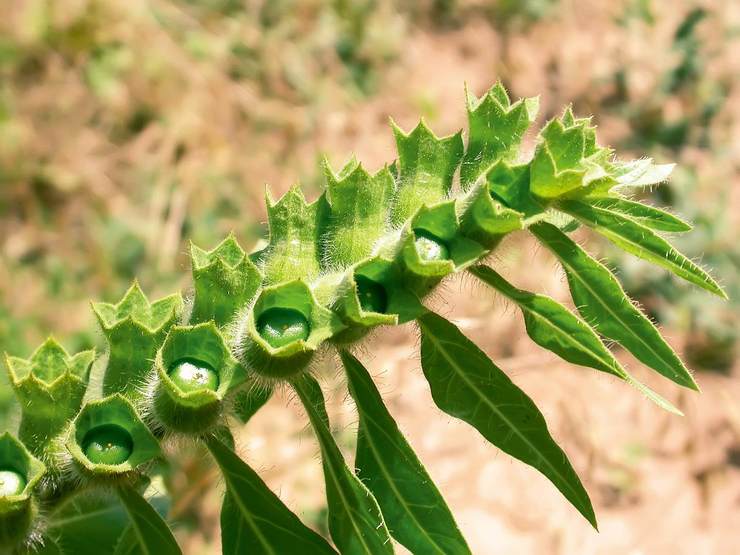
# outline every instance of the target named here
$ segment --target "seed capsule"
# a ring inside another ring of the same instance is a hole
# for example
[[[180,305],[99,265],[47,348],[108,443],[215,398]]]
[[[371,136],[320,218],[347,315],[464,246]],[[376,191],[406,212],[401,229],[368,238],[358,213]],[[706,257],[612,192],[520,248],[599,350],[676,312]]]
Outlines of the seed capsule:
[[[172,364],[168,377],[184,392],[189,392],[204,389],[215,391],[219,385],[219,375],[209,364],[195,359],[181,359]]]
[[[83,450],[86,456],[92,463],[113,465],[122,464],[128,460],[133,450],[133,442],[131,436],[127,430],[115,424],[105,424],[92,429],[85,436],[83,442]]]
[[[415,245],[417,252],[422,260],[430,261],[445,260],[449,259],[449,250],[443,241],[423,229],[413,231],[416,236]]]
[[[22,493],[26,485],[26,480],[22,474],[12,469],[6,469],[0,469],[0,497],[18,495]]]
[[[268,344],[275,348],[281,347],[298,340],[306,340],[310,333],[310,326],[306,318],[297,310],[285,308],[271,308],[263,313],[259,318],[257,324],[257,331]]]
[[[385,313],[387,309],[387,294],[384,286],[370,279],[360,275],[355,275],[355,281],[357,285],[358,296],[362,309],[367,312]]]

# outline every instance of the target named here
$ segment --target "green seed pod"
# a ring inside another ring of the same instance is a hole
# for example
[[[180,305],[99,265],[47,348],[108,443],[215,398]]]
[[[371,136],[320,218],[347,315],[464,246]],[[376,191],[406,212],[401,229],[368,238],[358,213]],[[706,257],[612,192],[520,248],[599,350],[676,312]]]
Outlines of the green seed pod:
[[[46,471],[45,465],[28,451],[23,444],[8,433],[3,433],[0,437],[0,548],[8,548],[24,541],[32,530],[37,513],[36,501],[31,497],[33,489]]]
[[[212,321],[192,326],[176,326],[172,328],[156,357],[157,380],[153,391],[153,409],[157,422],[170,431],[186,433],[202,433],[216,425],[222,412],[224,399],[227,394],[244,382],[246,376],[243,368],[231,355],[223,335]]]
[[[311,290],[302,280],[296,280],[263,289],[239,332],[239,337],[242,348],[242,361],[245,367],[255,371],[260,376],[270,379],[284,379],[294,376],[307,366],[320,344],[344,327],[338,316],[318,303]]]
[[[420,259],[425,262],[440,261],[444,261],[449,260],[450,256],[449,250],[445,242],[441,239],[435,236],[423,229],[414,229],[415,238],[414,245]]]
[[[6,356],[6,360],[10,381],[21,406],[21,419],[18,436],[34,455],[48,462],[53,457],[48,451],[53,437],[60,433],[79,410],[87,387],[90,370],[94,357],[94,351],[83,351],[71,357],[53,338],[49,338],[35,351],[29,360]]]
[[[135,281],[119,304],[93,303],[93,309],[110,347],[109,356],[103,382],[103,395],[120,393],[134,401],[141,397],[154,358],[169,329],[177,320],[182,309],[182,300],[179,294],[168,296],[151,304]]]
[[[263,312],[260,316],[257,322],[257,330],[260,336],[269,344],[274,348],[279,348],[296,341],[306,341],[310,333],[310,325],[307,319],[301,312],[290,308],[274,307]]]
[[[78,479],[88,480],[102,484],[111,484],[137,479],[139,467],[161,455],[158,441],[143,422],[130,401],[120,394],[115,394],[100,400],[87,402],[72,423],[62,439],[69,455],[69,470],[75,474]]]

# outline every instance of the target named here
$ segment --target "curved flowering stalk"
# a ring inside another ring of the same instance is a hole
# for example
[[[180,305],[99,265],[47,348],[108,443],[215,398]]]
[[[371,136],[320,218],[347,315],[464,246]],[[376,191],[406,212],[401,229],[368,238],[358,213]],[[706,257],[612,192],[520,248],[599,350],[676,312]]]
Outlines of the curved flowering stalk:
[[[572,364],[589,367],[625,381],[663,409],[680,414],[678,409],[630,375],[605,345],[604,338],[615,341],[650,368],[683,387],[698,389],[693,377],[650,320],[630,300],[613,274],[567,235],[579,226],[589,227],[628,252],[654,263],[718,296],[726,295],[709,274],[674,249],[661,233],[690,231],[690,225],[673,215],[629,198],[633,191],[665,181],[673,167],[646,160],[623,162],[598,143],[591,119],[575,117],[570,107],[542,127],[533,156],[522,156],[521,142],[537,115],[537,98],[512,101],[500,83],[478,98],[467,92],[468,132],[439,137],[422,121],[408,133],[393,123],[398,159],[371,173],[353,158],[337,172],[324,162],[327,186],[321,197],[309,203],[297,186],[276,200],[267,192],[268,238],[265,249],[247,255],[232,234],[210,251],[191,245],[194,299],[183,312],[179,294],[150,303],[135,283],[118,304],[92,305],[108,343],[107,364],[103,370],[102,398],[79,405],[92,354],[67,355],[54,343],[45,344],[30,361],[8,358],[11,376],[23,404],[27,379],[48,398],[57,397],[54,379],[75,385],[56,421],[47,422],[49,441],[33,431],[44,419],[25,401],[21,439],[35,452],[48,443],[81,487],[117,492],[132,522],[118,540],[120,552],[178,552],[167,526],[138,493],[171,434],[203,441],[223,475],[226,489],[221,518],[224,553],[334,553],[371,555],[394,552],[392,538],[415,553],[470,553],[469,549],[441,495],[383,403],[369,372],[352,353],[372,329],[415,321],[421,333],[421,365],[435,403],[443,411],[470,424],[497,448],[542,473],[595,528],[596,518],[589,496],[565,453],[553,439],[543,415],[528,396],[455,325],[425,307],[424,299],[448,276],[467,271],[520,308],[532,341]],[[271,390],[280,383],[292,387],[304,406],[320,447],[328,501],[328,527],[334,547],[305,526],[234,451],[230,414],[246,421],[269,400]],[[520,289],[483,262],[505,237],[516,232],[529,232],[557,257],[566,275],[577,313],[544,295]],[[339,353],[360,418],[355,469],[349,467],[334,440],[320,387],[312,374],[312,363],[322,350]],[[55,498],[47,499],[53,519]]]

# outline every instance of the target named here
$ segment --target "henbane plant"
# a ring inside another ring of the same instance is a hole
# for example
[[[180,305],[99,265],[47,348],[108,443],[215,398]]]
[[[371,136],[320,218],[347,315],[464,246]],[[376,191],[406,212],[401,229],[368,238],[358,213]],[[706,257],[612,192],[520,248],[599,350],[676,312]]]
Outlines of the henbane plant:
[[[631,376],[603,342],[618,342],[638,360],[680,386],[697,390],[694,378],[648,318],[629,299],[612,273],[567,235],[581,225],[592,229],[624,250],[661,266],[711,293],[724,297],[722,289],[703,269],[674,249],[661,234],[688,232],[692,227],[672,214],[629,198],[635,191],[664,182],[673,165],[655,165],[651,160],[621,161],[598,142],[590,118],[576,118],[569,108],[540,130],[533,156],[522,155],[522,139],[537,116],[537,98],[512,101],[499,83],[479,98],[467,93],[468,132],[439,138],[422,121],[408,133],[393,123],[398,159],[372,173],[353,159],[337,172],[325,163],[327,190],[310,204],[296,186],[277,201],[267,194],[269,237],[265,249],[247,255],[232,234],[211,250],[191,246],[193,288],[185,302],[179,293],[151,303],[136,283],[117,304],[96,303],[92,306],[109,346],[99,365],[101,390],[87,388],[95,353],[69,354],[50,338],[27,360],[6,355],[8,372],[22,411],[18,434],[0,436],[0,540],[5,551],[63,553],[180,553],[171,529],[146,497],[178,439],[189,438],[206,446],[222,475],[226,490],[221,515],[223,553],[311,553],[376,554],[393,552],[394,540],[415,553],[471,553],[444,500],[384,404],[369,372],[356,355],[368,332],[377,327],[415,323],[421,333],[421,364],[435,403],[443,411],[470,424],[499,449],[540,471],[595,528],[597,522],[589,496],[563,450],[556,444],[538,407],[458,327],[424,305],[426,297],[446,278],[466,271],[519,308],[532,341],[571,363],[607,373],[628,383],[665,410],[681,414],[677,408]],[[330,538],[323,538],[302,523],[236,453],[231,431],[246,422],[279,386],[293,389],[302,403],[318,443],[325,477]],[[504,237],[515,232],[529,232],[560,261],[577,311],[546,296],[517,288],[485,262]],[[337,354],[359,415],[355,465],[350,469],[334,439],[313,362],[323,352]],[[100,528],[96,544],[79,545],[79,523]],[[126,514],[117,528],[94,520],[100,514]]]

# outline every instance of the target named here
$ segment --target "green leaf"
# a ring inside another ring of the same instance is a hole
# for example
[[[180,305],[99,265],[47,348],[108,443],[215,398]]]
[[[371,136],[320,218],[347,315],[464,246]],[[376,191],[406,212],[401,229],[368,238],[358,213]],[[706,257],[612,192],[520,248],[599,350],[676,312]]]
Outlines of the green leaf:
[[[235,395],[233,403],[233,410],[242,423],[246,424],[256,413],[263,406],[268,402],[272,395],[273,391],[272,389],[261,384],[255,383]]]
[[[113,555],[136,555],[139,551],[139,543],[135,528],[131,525],[128,525],[121,535],[117,543],[113,552]]]
[[[634,386],[652,401],[666,410],[678,414],[683,414],[669,402],[632,377],[620,364],[589,325],[552,298],[515,288],[491,268],[484,266],[477,266],[470,269],[471,273],[518,305],[524,316],[525,324],[528,334],[533,341],[571,363],[589,367],[617,376]]]
[[[618,342],[642,362],[678,384],[693,389],[698,389],[693,377],[647,317],[636,308],[612,273],[603,265],[589,255],[556,227],[545,223],[538,223],[528,229],[559,259],[565,271],[573,300],[582,317],[599,333]]]
[[[644,187],[658,184],[666,180],[673,171],[675,164],[665,164],[655,165],[650,158],[615,164],[613,173],[616,178],[618,187]]]
[[[329,529],[333,540],[343,555],[375,555],[383,553],[394,553],[391,540],[379,506],[373,495],[353,473],[347,466],[342,455],[331,434],[323,396],[319,384],[308,375],[294,382],[293,386],[306,410],[320,446],[325,477],[329,517]]]
[[[632,254],[667,269],[679,277],[721,297],[726,299],[727,295],[711,276],[678,251],[669,243],[649,228],[622,214],[576,201],[563,201],[557,205],[559,209],[576,218],[583,223],[603,235],[619,247]]]
[[[430,312],[418,319],[421,330],[421,357],[423,371],[429,383],[434,401],[441,410],[472,425],[489,441],[503,451],[538,470],[548,478],[593,526],[597,526],[592,505],[587,493],[565,454],[550,435],[544,418],[530,398],[520,389],[473,343],[454,325],[438,315]]]
[[[692,229],[691,225],[670,213],[652,206],[622,198],[610,197],[605,198],[591,199],[584,200],[591,205],[612,212],[616,212],[630,218],[647,227],[658,231],[671,232],[686,232]]]
[[[345,350],[340,353],[347,374],[350,392],[358,409],[360,419],[355,466],[357,474],[375,496],[387,521],[391,534],[413,553],[464,554],[470,551],[455,522],[443,498],[385,406],[368,372],[358,360]]]
[[[206,439],[206,444],[221,470],[227,489],[221,513],[222,549],[223,554],[233,554],[242,553],[276,555],[291,553],[320,554],[335,554],[336,552],[323,538],[303,524],[266,485],[254,471],[220,440],[212,436]]]
[[[62,505],[49,516],[49,525],[46,533],[63,553],[78,555],[98,555],[102,553],[113,553],[122,534],[129,525],[129,521],[125,511],[118,498],[98,495],[83,495],[75,496]]]
[[[159,514],[139,493],[129,486],[118,486],[117,491],[118,495],[126,509],[132,526],[136,534],[141,552],[146,555],[165,555],[182,553],[175,540],[169,527]]]
[[[398,150],[398,190],[395,197],[391,218],[391,222],[399,227],[424,204],[431,205],[443,201],[448,195],[452,186],[453,176],[460,163],[464,150],[461,132],[442,138],[436,137],[423,120],[407,135],[395,123],[391,122]]]

